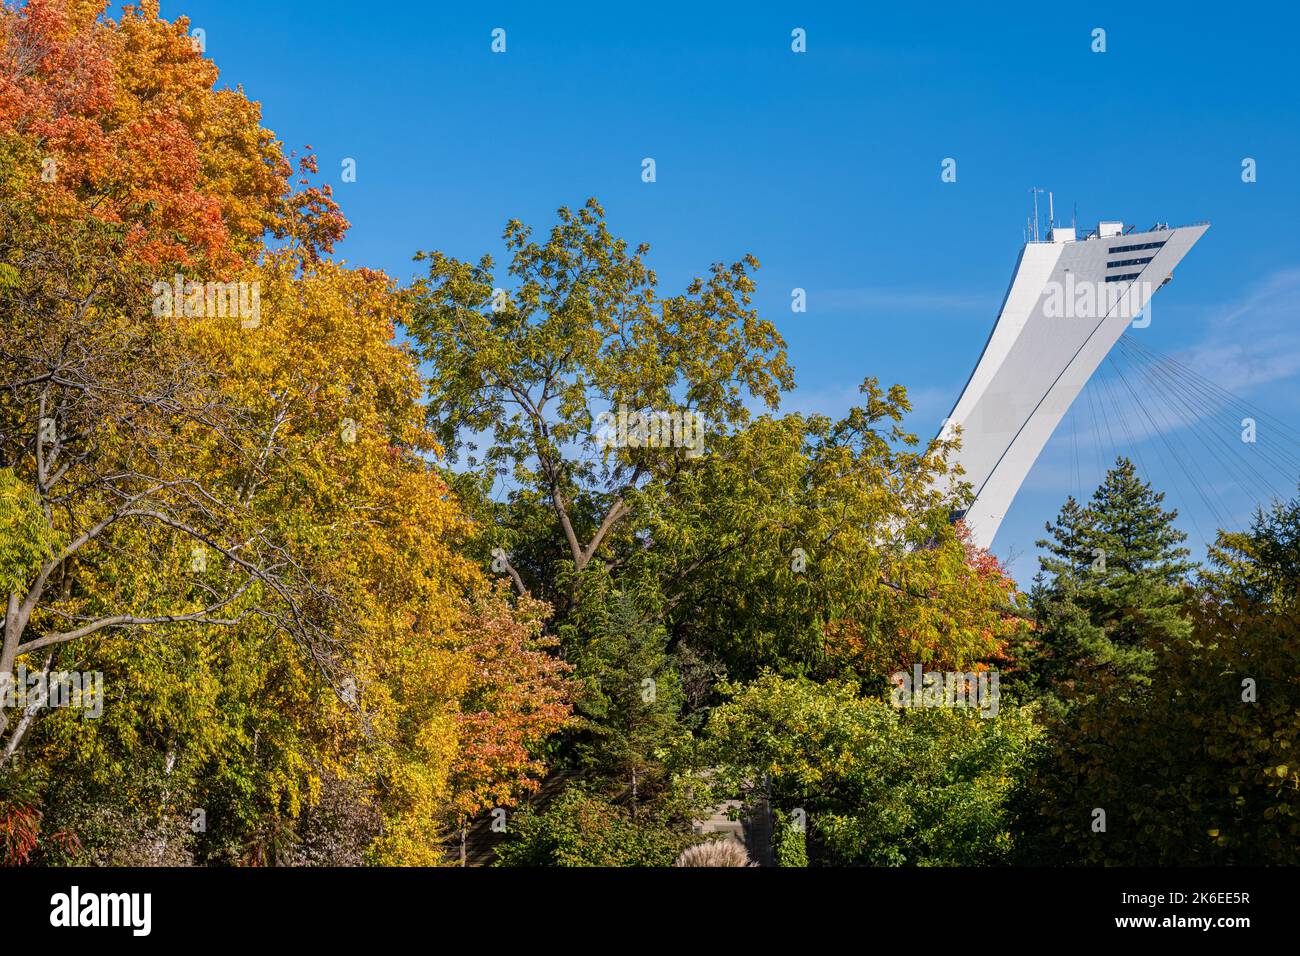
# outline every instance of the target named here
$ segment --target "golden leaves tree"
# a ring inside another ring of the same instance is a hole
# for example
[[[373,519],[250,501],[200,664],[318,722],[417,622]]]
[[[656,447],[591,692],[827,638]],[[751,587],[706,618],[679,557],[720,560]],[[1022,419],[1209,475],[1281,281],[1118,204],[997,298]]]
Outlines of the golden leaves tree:
[[[338,267],[323,257],[347,227],[307,156],[294,166],[241,91],[215,89],[216,67],[194,48],[185,22],[167,23],[148,2],[109,22],[96,5],[37,0],[20,9],[0,8],[0,549],[7,603],[0,675],[65,668],[103,671],[108,699],[101,719],[39,701],[0,711],[0,764],[23,752],[22,774],[40,784],[0,798],[49,819],[41,830],[71,829],[85,840],[45,847],[46,857],[158,863],[188,858],[266,862],[337,859],[328,849],[305,847],[296,825],[331,785],[353,795],[376,860],[434,862],[447,827],[488,803],[515,800],[539,775],[538,744],[567,717],[565,672],[539,635],[544,605],[510,603],[455,551],[470,527],[433,463],[440,451],[424,426],[415,359],[391,340],[405,302],[382,273]],[[95,829],[106,819],[156,822],[137,857],[113,856]],[[287,239],[278,253],[267,252],[266,237]]]

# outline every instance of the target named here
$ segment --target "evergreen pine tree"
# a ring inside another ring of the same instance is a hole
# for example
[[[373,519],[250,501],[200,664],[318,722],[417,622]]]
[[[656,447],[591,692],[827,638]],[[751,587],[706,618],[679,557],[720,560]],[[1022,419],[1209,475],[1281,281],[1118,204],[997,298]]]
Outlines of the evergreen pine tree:
[[[1300,598],[1300,502],[1300,498],[1260,511],[1248,532],[1220,532],[1195,601],[1187,603],[1190,637],[1149,629],[1149,647],[1155,661],[1149,684],[1136,694],[1120,673],[1101,672],[1064,719],[1050,727],[1052,746],[1028,779],[1018,826],[1018,845],[1026,861],[1094,865],[1296,865],[1300,860],[1295,820],[1300,818],[1300,799],[1294,756],[1300,743],[1300,681]],[[1106,839],[1080,825],[1081,808],[1110,807]]]
[[[574,607],[566,623],[559,629],[561,640],[581,688],[575,706],[584,720],[584,731],[576,749],[582,769],[600,779],[612,795],[627,797],[633,809],[662,790],[667,779],[670,756],[684,734],[679,719],[682,702],[681,684],[668,648],[668,635],[662,623],[662,598],[652,579],[637,580],[624,587],[617,587],[605,567],[594,563],[578,575]]]
[[[1050,538],[1037,541],[1038,547],[1047,549],[1047,554],[1040,557],[1040,575],[1050,575],[1055,583],[1063,587],[1068,583],[1076,583],[1095,557],[1084,549],[1091,514],[1070,495],[1062,508],[1055,523],[1049,522],[1045,526]]]
[[[1054,523],[1045,525],[1050,537],[1037,543],[1045,550],[1031,595],[1041,639],[1037,671],[1053,691],[1068,690],[1092,671],[1102,667],[1138,683],[1145,683],[1151,660],[1149,644],[1152,637],[1175,638],[1188,635],[1190,627],[1183,613],[1183,586],[1194,565],[1187,560],[1186,535],[1175,527],[1176,511],[1162,509],[1164,496],[1140,478],[1132,462],[1121,456],[1085,508],[1069,498]]]

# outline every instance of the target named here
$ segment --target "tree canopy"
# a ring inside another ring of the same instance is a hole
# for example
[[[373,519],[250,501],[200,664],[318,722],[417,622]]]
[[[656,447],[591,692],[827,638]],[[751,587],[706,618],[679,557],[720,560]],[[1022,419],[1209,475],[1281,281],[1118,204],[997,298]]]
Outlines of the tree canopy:
[[[493,861],[502,866],[1172,864],[1297,862],[1300,498],[1262,509],[1248,529],[1221,529],[1204,568],[1193,565],[1177,512],[1130,460],[1120,457],[1088,500],[1067,499],[1040,542],[1040,572],[1029,593],[952,518],[971,502],[950,462],[960,437],[918,438],[906,388],[866,374],[855,405],[837,416],[793,413],[782,403],[796,383],[780,328],[757,308],[758,259],[728,247],[676,288],[662,288],[648,246],[622,236],[597,199],[559,208],[551,224],[504,223],[505,261],[419,252],[424,275],[409,284],[334,255],[349,226],[310,150],[287,150],[240,87],[227,86],[184,20],[166,21],[153,0],[110,14],[102,0],[31,0],[0,5],[0,793],[0,865],[430,865]],[[749,845],[709,844],[739,827]]]

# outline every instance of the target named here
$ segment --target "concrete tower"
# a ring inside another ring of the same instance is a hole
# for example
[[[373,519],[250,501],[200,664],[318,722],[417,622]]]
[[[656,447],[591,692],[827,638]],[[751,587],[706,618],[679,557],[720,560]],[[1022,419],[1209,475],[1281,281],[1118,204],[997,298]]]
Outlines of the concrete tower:
[[[1032,239],[1023,248],[995,326],[970,379],[943,427],[947,436],[959,425],[962,447],[955,457],[976,496],[963,514],[976,546],[989,547],[1023,480],[1062,417],[1129,324],[1144,325],[1141,314],[1156,291],[1171,279],[1173,270],[1208,227],[1208,223],[1172,228],[1161,224],[1145,232],[1126,232],[1121,222],[1102,222],[1095,231],[1078,240],[1073,228],[1052,228],[1047,242]]]

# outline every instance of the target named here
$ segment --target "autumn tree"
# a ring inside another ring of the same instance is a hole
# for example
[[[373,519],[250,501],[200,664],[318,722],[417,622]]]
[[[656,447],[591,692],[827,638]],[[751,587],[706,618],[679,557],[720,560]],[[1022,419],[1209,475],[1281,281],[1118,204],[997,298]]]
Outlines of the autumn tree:
[[[518,585],[554,599],[560,561],[580,572],[618,536],[632,534],[627,521],[635,495],[689,468],[716,435],[748,421],[747,397],[772,407],[792,381],[780,335],[752,306],[754,258],[749,255],[729,266],[716,264],[674,296],[661,294],[655,272],[644,262],[649,246],[631,247],[608,231],[603,210],[593,198],[577,211],[564,208],[543,242],[518,220],[508,223],[503,237],[512,260],[500,277],[490,254],[471,264],[436,252],[421,255],[429,265],[428,276],[416,284],[410,334],[430,368],[429,424],[450,452],[462,451],[489,487],[503,479],[511,484],[510,510],[488,511],[496,519],[489,544],[500,566],[515,577]],[[674,416],[693,432],[689,441],[627,440],[610,421],[621,413]],[[514,552],[518,543],[529,545],[541,531],[548,535],[523,567]],[[481,454],[467,446],[475,432],[491,435],[489,447]]]
[[[36,498],[45,526],[38,538],[46,549],[8,595],[0,674],[11,674],[19,655],[43,654],[106,629],[186,622],[235,624],[250,614],[270,614],[307,644],[320,649],[306,604],[322,600],[280,543],[248,523],[235,497],[194,471],[194,447],[186,439],[197,432],[219,435],[239,427],[214,396],[215,371],[186,351],[183,330],[149,312],[136,266],[122,263],[123,230],[91,222],[72,232],[23,221],[12,205],[0,202],[0,267],[8,278],[0,292],[0,320],[5,334],[0,359],[6,397],[0,408],[0,457]],[[204,588],[184,587],[170,606],[151,606],[131,592],[134,581],[92,590],[78,583],[78,572],[129,544],[161,549],[157,561],[221,562]],[[0,762],[12,755],[24,726],[8,728],[7,715],[0,711],[0,734],[7,730]]]
[[[537,784],[543,741],[568,717],[566,670],[540,632],[546,605],[509,600],[457,552],[473,531],[436,466],[440,448],[425,426],[416,357],[392,341],[407,301],[385,275],[337,266],[322,257],[346,225],[324,189],[311,186],[314,159],[292,165],[242,92],[215,89],[216,69],[191,44],[186,23],[160,20],[155,3],[127,9],[115,24],[93,5],[38,1],[0,12],[0,531],[0,566],[7,599],[1,672],[59,667],[101,671],[112,694],[101,718],[36,702],[0,716],[3,760],[22,753],[22,787],[0,779],[0,815],[23,823],[25,854],[36,819],[46,862],[285,862],[304,859],[300,826],[327,791],[334,816],[371,830],[341,836],[339,853],[388,863],[442,862],[442,842],[458,820],[490,803],[512,802]],[[257,303],[251,314],[212,306],[214,283],[235,283]],[[333,859],[317,839],[311,858]]]
[[[182,430],[176,446],[216,500],[231,500],[242,522],[275,542],[319,599],[301,609],[311,637],[304,643],[271,601],[238,621],[195,619],[182,644],[149,620],[144,638],[105,641],[94,658],[137,705],[86,732],[71,734],[67,715],[58,714],[41,741],[70,766],[118,749],[123,738],[152,735],[158,770],[151,793],[156,806],[202,807],[209,824],[195,847],[204,859],[292,859],[295,821],[318,799],[322,780],[360,781],[357,799],[379,812],[383,836],[371,832],[373,860],[440,863],[441,843],[460,818],[520,798],[540,776],[539,746],[568,716],[564,670],[539,635],[546,608],[535,601],[514,607],[490,588],[479,570],[454,552],[471,531],[427,457],[438,450],[423,425],[413,358],[390,343],[400,298],[384,276],[321,263],[305,264],[289,252],[268,257],[256,270],[266,312],[256,329],[219,317],[192,322],[191,348],[224,371],[213,391],[232,426],[214,430],[204,421]],[[160,602],[215,589],[227,573],[219,550],[195,569],[191,551],[162,539],[155,576],[117,568],[116,550],[101,559],[137,600]],[[165,661],[186,658],[188,680],[178,687]],[[121,546],[122,559],[135,561],[147,538]]]
[[[18,8],[0,8],[0,135],[16,138],[28,147],[23,161],[8,171],[7,181],[38,199],[43,213],[66,223],[86,219],[124,225],[133,259],[156,266],[182,265],[221,279],[257,254],[267,233],[293,241],[313,257],[330,250],[348,226],[326,188],[295,181],[295,168],[272,133],[260,125],[260,108],[239,90],[218,88],[218,67],[200,52],[184,17],[171,23],[159,17],[157,0],[126,6],[116,24],[100,17],[108,4],[94,0],[33,0]]]
[[[431,367],[429,422],[449,448],[461,448],[479,470],[450,479],[485,519],[479,560],[568,610],[577,581],[561,569],[583,570],[598,554],[615,578],[641,569],[661,580],[673,646],[691,658],[684,677],[690,698],[720,663],[751,675],[763,664],[794,668],[856,667],[880,677],[901,660],[970,662],[997,656],[1014,624],[1014,585],[1000,570],[980,562],[947,519],[954,504],[936,490],[954,441],[946,438],[923,446],[899,424],[910,407],[903,389],[866,382],[862,405],[837,422],[821,416],[750,419],[745,394],[772,407],[792,381],[780,336],[751,306],[753,259],[714,268],[676,297],[663,297],[643,255],[612,235],[595,200],[576,212],[564,209],[543,243],[518,221],[507,225],[508,279],[498,278],[491,256],[472,264],[429,253],[429,277],[417,284],[410,334]],[[701,447],[662,447],[633,433],[609,435],[609,412],[672,411],[697,415],[707,426]],[[492,437],[481,459],[469,445],[483,433]]]
[[[719,660],[733,679],[750,679],[766,668],[823,679],[853,674],[884,684],[887,674],[914,664],[965,669],[998,661],[1022,626],[1015,584],[995,562],[969,545],[960,526],[949,523],[950,501],[937,490],[952,444],[947,439],[924,444],[901,426],[910,405],[901,385],[885,390],[872,378],[862,386],[862,403],[837,421],[824,416],[765,418],[715,443],[711,453],[690,472],[675,476],[659,493],[643,495],[646,535],[653,547],[629,549],[624,559],[629,568],[652,568],[661,579],[673,634],[696,655]]]
[[[186,349],[185,310],[152,308],[146,290],[175,271],[230,277],[249,266],[265,232],[302,236],[307,256],[328,248],[345,225],[327,195],[291,180],[292,168],[242,92],[214,90],[216,67],[197,52],[185,24],[160,20],[155,2],[127,9],[118,25],[101,19],[96,4],[40,0],[0,14],[0,164],[3,168],[0,279],[6,340],[3,360],[8,397],[0,433],[6,462],[30,481],[58,543],[32,570],[30,586],[9,593],[0,673],[10,674],[18,654],[36,653],[111,627],[240,619],[254,609],[240,601],[265,589],[283,602],[277,618],[305,638],[313,628],[302,602],[321,600],[280,545],[241,523],[235,496],[221,494],[191,471],[181,432],[238,430],[210,389],[217,372]],[[102,614],[73,589],[69,568],[86,562],[87,550],[121,535],[135,535],[142,524],[190,538],[193,552],[220,554],[231,577],[205,597],[147,611],[123,611],[130,599],[104,601]],[[39,636],[28,632],[37,611],[60,618],[58,627],[38,617]],[[12,729],[4,753],[18,744]]]

